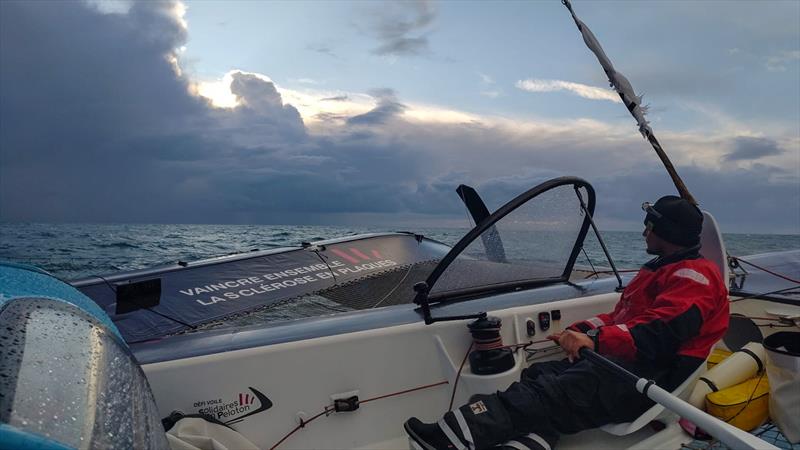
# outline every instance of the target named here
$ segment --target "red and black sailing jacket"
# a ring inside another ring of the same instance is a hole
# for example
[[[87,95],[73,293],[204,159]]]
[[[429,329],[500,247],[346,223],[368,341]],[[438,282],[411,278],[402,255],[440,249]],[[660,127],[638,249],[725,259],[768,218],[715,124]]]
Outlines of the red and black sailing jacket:
[[[625,360],[662,365],[671,365],[677,355],[705,359],[713,346],[725,333],[728,327],[729,307],[726,286],[716,265],[700,256],[698,246],[664,258],[656,258],[645,264],[625,289],[613,312],[599,315],[570,326],[573,330],[585,332],[594,328],[599,328],[596,344],[599,353]]]

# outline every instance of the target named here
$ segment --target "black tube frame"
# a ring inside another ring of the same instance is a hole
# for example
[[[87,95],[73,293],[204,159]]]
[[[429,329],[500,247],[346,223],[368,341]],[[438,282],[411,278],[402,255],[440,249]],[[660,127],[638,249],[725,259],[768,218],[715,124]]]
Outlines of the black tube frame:
[[[512,290],[558,283],[567,281],[590,227],[590,221],[589,217],[594,211],[596,201],[594,189],[588,182],[580,178],[571,176],[565,176],[552,179],[544,182],[519,195],[501,207],[478,224],[460,240],[442,259],[425,281],[425,286],[418,289],[414,302],[421,306],[427,322],[432,319],[429,315],[429,303],[440,303],[450,299],[500,290]],[[463,250],[483,233],[508,214],[535,197],[550,190],[565,185],[573,185],[576,190],[582,187],[586,189],[588,195],[588,199],[586,207],[590,214],[584,215],[584,219],[571,253],[561,276],[552,278],[517,282],[505,282],[482,287],[460,289],[439,294],[429,295],[430,290],[448,267]]]

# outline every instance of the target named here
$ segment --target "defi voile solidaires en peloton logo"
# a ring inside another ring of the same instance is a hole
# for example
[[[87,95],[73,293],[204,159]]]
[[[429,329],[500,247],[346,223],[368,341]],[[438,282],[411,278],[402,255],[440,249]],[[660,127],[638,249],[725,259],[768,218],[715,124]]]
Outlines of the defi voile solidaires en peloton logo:
[[[259,413],[265,411],[273,406],[272,401],[264,394],[252,387],[248,387],[251,393],[241,392],[234,398],[230,400],[223,400],[223,398],[218,398],[194,402],[193,407],[196,408],[198,413],[208,415],[213,417],[228,425],[238,422],[248,417]]]

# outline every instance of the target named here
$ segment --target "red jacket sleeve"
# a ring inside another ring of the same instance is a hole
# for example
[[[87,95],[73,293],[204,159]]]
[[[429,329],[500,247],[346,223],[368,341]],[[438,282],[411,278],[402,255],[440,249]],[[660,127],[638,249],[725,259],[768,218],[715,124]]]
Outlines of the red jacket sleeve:
[[[719,296],[711,280],[700,272],[690,267],[680,267],[667,276],[663,288],[649,307],[623,323],[603,326],[598,337],[598,349],[600,353],[628,360],[641,360],[657,362],[665,362],[673,359],[683,343],[697,336],[703,326],[705,318],[709,317],[718,306]]]
[[[591,329],[592,329],[612,324],[614,323],[612,318],[610,314],[600,314],[596,316],[588,319],[576,322],[568,326],[567,329],[578,332],[585,333]]]

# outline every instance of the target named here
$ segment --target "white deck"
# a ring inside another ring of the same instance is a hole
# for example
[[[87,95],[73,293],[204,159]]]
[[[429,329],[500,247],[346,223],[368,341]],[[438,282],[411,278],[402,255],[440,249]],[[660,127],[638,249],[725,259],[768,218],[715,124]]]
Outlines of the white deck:
[[[194,413],[200,401],[217,400],[223,403],[232,401],[252,386],[273,400],[273,407],[232,426],[261,448],[270,448],[297,425],[299,416],[308,418],[323,410],[335,395],[355,391],[361,400],[443,381],[447,384],[362,404],[358,411],[337,413],[321,417],[297,432],[280,445],[280,449],[405,449],[409,446],[401,424],[413,415],[428,423],[437,420],[447,409],[458,367],[472,340],[463,321],[426,325],[422,322],[246,349],[193,358],[143,365],[163,417],[175,410]],[[541,339],[573,321],[611,310],[619,294],[603,294],[597,296],[491,311],[503,320],[502,338],[507,345]],[[659,448],[679,449],[681,443],[692,441],[675,423],[673,414],[671,425],[657,434],[648,425],[632,435],[617,437],[595,429],[563,437],[558,446],[558,450],[581,449]],[[516,367],[501,375],[475,376],[465,366],[459,380],[455,404],[463,404],[472,394],[494,392],[517,380],[526,363],[519,354]],[[533,339],[526,335],[524,322],[541,311],[561,310],[562,320],[554,322],[548,331],[537,330]],[[770,303],[756,299],[731,304],[734,311],[740,307],[751,313],[763,312]],[[544,359],[561,358],[557,353]]]

